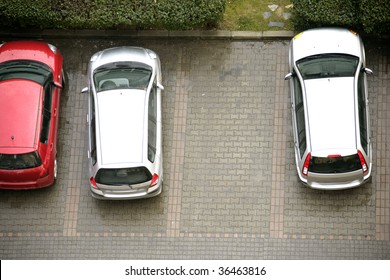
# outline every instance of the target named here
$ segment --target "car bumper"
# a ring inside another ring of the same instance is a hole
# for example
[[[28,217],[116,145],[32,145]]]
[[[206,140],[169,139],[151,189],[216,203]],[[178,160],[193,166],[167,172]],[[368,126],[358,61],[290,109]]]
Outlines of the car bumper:
[[[35,181],[15,182],[10,182],[0,181],[0,189],[11,190],[26,190],[43,188],[48,187],[54,184],[54,178],[49,177],[51,176],[46,176]]]
[[[345,182],[336,182],[328,183],[320,182],[322,183],[317,182],[313,182],[313,181],[309,182],[306,180],[301,180],[303,184],[313,189],[318,190],[343,190],[358,187],[364,184],[368,181],[369,181],[371,177],[367,176],[368,177],[365,177],[361,180],[356,180]]]
[[[162,181],[161,183],[154,187],[150,188],[144,188],[135,190],[127,191],[104,191],[90,187],[91,195],[95,198],[101,200],[129,200],[147,198],[153,197],[159,195],[162,191]]]

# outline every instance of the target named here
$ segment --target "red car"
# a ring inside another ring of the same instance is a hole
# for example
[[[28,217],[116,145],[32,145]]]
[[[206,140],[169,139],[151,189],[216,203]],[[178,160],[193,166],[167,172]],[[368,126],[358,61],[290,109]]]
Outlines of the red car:
[[[60,94],[64,85],[63,66],[63,58],[57,48],[52,45],[43,42],[25,41],[16,41],[0,44],[0,189],[11,189],[15,190],[41,188],[52,185],[56,179],[57,173],[56,147],[59,115]]]

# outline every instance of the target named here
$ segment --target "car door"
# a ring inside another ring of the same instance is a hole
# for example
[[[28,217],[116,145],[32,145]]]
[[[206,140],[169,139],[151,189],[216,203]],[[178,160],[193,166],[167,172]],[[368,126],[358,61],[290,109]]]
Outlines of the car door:
[[[90,169],[97,164],[97,158],[96,137],[96,124],[95,103],[95,99],[93,93],[93,92],[90,88],[88,91],[88,122],[89,144],[89,148],[88,152],[90,160]]]
[[[57,149],[58,129],[59,122],[60,102],[60,95],[62,91],[62,88],[58,85],[53,84],[51,85],[52,95],[52,125],[53,123],[51,134],[52,132],[52,140],[53,152],[53,156],[55,157],[57,153]]]
[[[302,88],[300,81],[297,75],[293,74],[290,80],[291,93],[292,113],[293,126],[294,142],[294,146],[298,160],[302,159],[306,150],[306,144],[307,146],[306,137],[305,115],[304,102]]]
[[[45,151],[45,155],[43,161],[45,167],[54,177],[56,176],[55,171],[57,147],[58,124],[59,102],[60,88],[54,84],[52,80],[48,80],[44,85],[43,99],[42,120],[40,136],[40,141],[43,145],[44,149],[41,149]]]
[[[361,70],[359,73],[357,85],[358,105],[358,111],[360,139],[360,143],[362,147],[365,154],[370,158],[371,150],[370,133],[369,110],[369,105],[367,93],[367,82],[365,70]]]

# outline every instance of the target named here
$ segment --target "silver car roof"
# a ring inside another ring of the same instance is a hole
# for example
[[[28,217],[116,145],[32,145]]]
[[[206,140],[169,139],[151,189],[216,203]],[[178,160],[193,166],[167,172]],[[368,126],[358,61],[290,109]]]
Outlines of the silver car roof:
[[[308,121],[310,133],[310,141],[312,153],[323,156],[327,156],[337,151],[338,154],[350,154],[353,149],[356,153],[357,144],[356,133],[354,81],[354,77],[338,77],[336,78],[326,78],[305,80],[304,83],[306,89],[306,93]]]
[[[114,164],[118,165],[131,163],[136,164],[142,163],[144,159],[145,147],[145,138],[147,127],[145,123],[147,119],[145,115],[147,94],[145,90],[129,89],[117,89],[115,90],[105,91],[97,93],[97,99],[99,119],[100,144],[101,160],[102,165],[110,165]]]

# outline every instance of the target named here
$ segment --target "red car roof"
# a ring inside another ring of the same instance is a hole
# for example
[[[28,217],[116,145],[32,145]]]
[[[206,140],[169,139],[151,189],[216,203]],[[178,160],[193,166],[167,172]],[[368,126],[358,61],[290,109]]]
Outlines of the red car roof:
[[[11,60],[34,60],[42,62],[49,66],[53,71],[55,68],[55,62],[56,54],[52,51],[47,43],[35,41],[10,41],[12,42],[7,42],[0,46],[0,63]]]
[[[38,129],[41,120],[42,92],[42,86],[35,82],[21,79],[13,79],[0,82],[0,141],[0,153],[13,154],[30,152],[37,149],[39,133]]]

